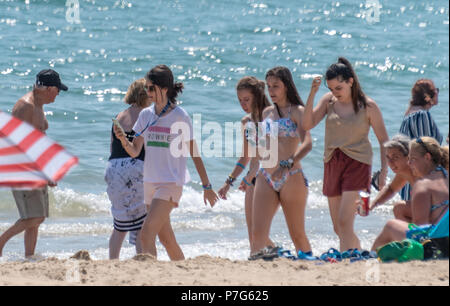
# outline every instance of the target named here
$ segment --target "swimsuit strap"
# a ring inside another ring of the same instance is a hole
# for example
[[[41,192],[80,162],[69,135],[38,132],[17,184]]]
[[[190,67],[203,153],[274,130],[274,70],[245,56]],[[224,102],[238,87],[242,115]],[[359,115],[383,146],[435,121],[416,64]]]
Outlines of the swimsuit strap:
[[[282,116],[282,114],[277,104],[278,103],[274,103],[275,106],[277,110],[278,114],[280,118],[281,119],[285,119]],[[287,119],[291,118],[290,117],[292,105],[290,102],[290,106],[288,111],[288,115]]]
[[[431,211],[433,211],[442,207],[450,205],[449,204],[449,200],[446,200],[441,203],[434,205],[431,206]]]
[[[278,106],[277,103],[274,103],[275,106],[277,110],[278,114],[281,119],[282,115]]]
[[[438,204],[434,205],[431,206],[431,211],[433,211],[442,207],[450,205],[449,204],[449,200],[446,200]],[[437,166],[435,170],[436,171],[441,171],[443,174],[446,179],[448,175],[446,169],[441,166]]]
[[[442,211],[432,224],[435,225],[439,222],[437,221],[440,221],[441,217],[445,214],[444,213],[448,212],[449,208],[449,201],[448,200],[444,201],[442,204],[441,202],[441,206],[444,202],[447,202],[447,208],[443,210]],[[433,206],[432,209],[433,211]]]
[[[448,174],[445,168],[441,166],[437,166],[435,170],[436,171],[441,171],[446,179],[448,176]]]
[[[442,207],[450,205],[449,204],[449,200],[446,200],[438,204],[434,205],[431,206],[431,211],[433,211]],[[446,179],[448,175],[446,169],[441,166],[437,166],[439,167],[436,167],[435,171],[441,171],[443,174]]]

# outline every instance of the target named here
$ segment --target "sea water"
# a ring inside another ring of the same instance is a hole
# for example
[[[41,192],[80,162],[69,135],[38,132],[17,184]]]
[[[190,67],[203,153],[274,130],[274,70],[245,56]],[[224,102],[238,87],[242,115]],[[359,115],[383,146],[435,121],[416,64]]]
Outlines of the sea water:
[[[411,87],[418,78],[431,78],[440,89],[439,104],[430,111],[444,136],[448,134],[449,60],[449,1],[377,0],[344,1],[256,0],[237,1],[195,0],[106,1],[84,0],[0,0],[0,109],[9,113],[17,100],[31,89],[37,73],[42,69],[53,68],[58,72],[70,91],[60,93],[55,102],[45,107],[49,125],[48,135],[79,157],[80,163],[50,193],[50,216],[40,228],[37,252],[45,257],[67,258],[78,250],[87,249],[94,259],[108,259],[108,242],[112,229],[112,220],[104,176],[110,148],[111,118],[127,107],[122,100],[131,82],[144,76],[149,69],[158,64],[170,65],[177,81],[182,81],[186,87],[179,99],[191,116],[201,116],[199,142],[217,136],[218,153],[225,152],[225,123],[238,123],[243,115],[236,96],[235,87],[238,80],[247,74],[263,79],[267,69],[280,65],[289,67],[301,96],[306,102],[313,76],[324,72],[340,56],[345,56],[352,62],[365,92],[380,105],[389,136],[396,134],[410,98]],[[221,200],[213,209],[204,205],[199,178],[191,161],[187,164],[194,180],[185,187],[179,208],[172,213],[171,221],[178,240],[187,258],[205,254],[233,259],[246,259],[249,249],[244,211],[244,193],[231,190],[228,201]],[[324,126],[323,122],[312,131],[313,149],[301,162],[310,183],[306,220],[307,233],[316,255],[340,244],[333,230],[326,199],[322,194]],[[369,248],[387,220],[392,218],[392,205],[396,198],[377,209],[368,217],[356,217],[355,228],[364,248]],[[214,189],[219,190],[238,158],[203,154],[204,162]],[[3,189],[0,193],[0,233],[17,221],[18,215],[11,192]],[[281,208],[275,217],[271,230],[271,238],[288,249],[293,249]],[[3,260],[19,260],[23,258],[23,234],[11,240],[5,247]],[[373,172],[380,167],[379,144],[372,130],[370,136],[374,152]],[[125,241],[121,259],[131,258],[134,254],[133,246]],[[161,259],[168,260],[167,254],[158,242],[158,251]],[[221,127],[223,135],[213,134],[211,126]],[[329,90],[324,86],[320,87],[318,98]]]

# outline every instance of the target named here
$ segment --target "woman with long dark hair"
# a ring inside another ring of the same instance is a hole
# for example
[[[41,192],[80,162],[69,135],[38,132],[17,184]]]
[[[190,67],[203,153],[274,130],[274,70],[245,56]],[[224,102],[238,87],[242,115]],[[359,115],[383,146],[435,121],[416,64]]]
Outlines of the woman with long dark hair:
[[[302,122],[304,115],[304,105],[298,93],[289,69],[285,67],[275,67],[267,72],[266,79],[269,94],[274,105],[266,108],[263,113],[263,122],[262,127],[266,144],[270,142],[270,160],[261,159],[261,165],[256,180],[256,184],[253,201],[253,225],[252,229],[254,253],[249,257],[253,259],[264,258],[271,255],[272,249],[267,247],[267,240],[274,215],[281,204],[290,235],[299,256],[312,255],[311,247],[305,231],[305,212],[308,193],[308,184],[299,161],[307,155],[312,148],[311,134],[302,128]],[[261,152],[261,144],[257,148]],[[268,154],[260,154],[265,157]]]
[[[333,64],[328,68],[325,77],[330,93],[325,94],[319,101],[317,106],[313,109],[315,95],[321,83],[321,77],[314,78],[310,95],[307,101],[303,123],[303,128],[309,131],[326,118],[324,166],[323,194],[327,197],[334,230],[340,240],[340,248],[342,252],[352,248],[361,248],[359,240],[354,231],[354,224],[357,199],[359,198],[358,191],[370,191],[372,156],[372,147],[368,137],[370,126],[374,131],[380,145],[381,173],[379,177],[379,188],[384,187],[388,170],[387,166],[385,150],[383,143],[387,141],[388,137],[380,109],[374,101],[364,94],[361,87],[357,76],[350,63],[347,59],[340,57],[337,63]]]

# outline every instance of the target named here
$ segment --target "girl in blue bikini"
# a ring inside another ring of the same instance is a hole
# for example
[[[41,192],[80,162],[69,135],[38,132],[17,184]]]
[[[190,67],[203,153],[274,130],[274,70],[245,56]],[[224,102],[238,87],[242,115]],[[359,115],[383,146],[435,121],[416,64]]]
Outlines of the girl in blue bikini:
[[[266,108],[263,113],[263,121],[262,128],[265,133],[265,142],[269,143],[270,138],[278,142],[278,149],[274,152],[277,158],[275,166],[269,166],[262,161],[257,177],[253,201],[253,223],[252,232],[254,252],[251,257],[258,257],[259,253],[264,253],[270,231],[272,220],[280,204],[283,210],[291,238],[295,246],[297,253],[311,254],[311,247],[305,231],[305,211],[308,193],[307,181],[303,173],[300,160],[306,156],[312,148],[311,134],[303,129],[301,124],[304,110],[303,103],[297,91],[289,69],[285,67],[275,67],[267,72],[266,81],[271,99],[274,105]],[[258,148],[260,153],[260,144]]]

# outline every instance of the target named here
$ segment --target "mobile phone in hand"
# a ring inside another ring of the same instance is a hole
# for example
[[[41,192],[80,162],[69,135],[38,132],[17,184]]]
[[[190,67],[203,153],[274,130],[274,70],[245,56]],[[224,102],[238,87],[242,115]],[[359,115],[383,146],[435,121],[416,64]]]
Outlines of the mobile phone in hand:
[[[114,125],[120,130],[121,130],[121,132],[125,135],[124,129],[122,127],[119,122],[116,118],[113,118],[112,120]]]

